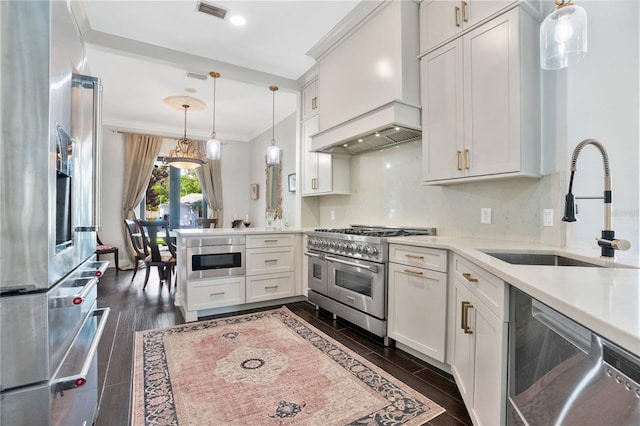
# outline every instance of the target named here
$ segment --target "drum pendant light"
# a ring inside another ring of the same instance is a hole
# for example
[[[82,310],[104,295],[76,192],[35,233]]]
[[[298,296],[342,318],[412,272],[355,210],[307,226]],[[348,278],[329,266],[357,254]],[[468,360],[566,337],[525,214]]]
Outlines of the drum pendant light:
[[[275,165],[280,164],[280,149],[276,146],[275,135],[275,93],[279,88],[276,86],[271,86],[268,88],[272,91],[273,97],[273,104],[272,127],[272,134],[271,145],[267,149],[265,159],[267,165]]]
[[[546,17],[540,28],[540,61],[542,69],[553,70],[562,69],[581,60],[587,53],[587,13],[582,7],[574,5],[570,0],[554,0],[556,7],[552,13]]]
[[[212,77],[214,86],[213,97],[213,129],[211,134],[211,138],[206,143],[206,157],[209,159],[214,159],[219,160],[221,157],[221,142],[217,139],[216,134],[215,126],[216,90],[216,79],[220,77],[220,73],[216,72],[210,72],[210,76]]]

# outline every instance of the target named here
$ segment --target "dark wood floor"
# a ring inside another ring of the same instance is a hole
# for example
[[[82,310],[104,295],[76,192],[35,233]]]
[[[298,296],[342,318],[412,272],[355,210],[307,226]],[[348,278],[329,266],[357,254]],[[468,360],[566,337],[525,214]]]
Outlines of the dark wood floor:
[[[116,274],[111,267],[101,279],[98,288],[98,306],[112,308],[99,348],[99,374],[104,384],[95,426],[110,426],[129,425],[130,419],[133,353],[135,331],[166,327],[184,323],[182,316],[174,305],[173,288],[170,295],[165,286],[160,288],[154,269],[146,290],[142,291],[145,270],[139,270],[132,284],[131,279],[133,271],[121,271]],[[472,424],[452,377],[445,373],[400,350],[383,346],[378,339],[340,320],[336,321],[325,311],[317,312],[314,306],[306,302],[299,302],[286,305],[290,310],[330,336],[445,408],[447,412],[427,423],[431,425],[468,425]]]

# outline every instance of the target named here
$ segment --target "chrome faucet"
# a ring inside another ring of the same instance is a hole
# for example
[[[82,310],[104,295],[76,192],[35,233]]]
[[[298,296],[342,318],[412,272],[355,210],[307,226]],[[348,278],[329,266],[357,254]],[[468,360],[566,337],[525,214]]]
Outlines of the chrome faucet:
[[[571,160],[571,171],[569,189],[565,199],[565,214],[561,221],[570,222],[576,222],[576,218],[575,199],[604,199],[604,229],[602,230],[601,237],[596,239],[601,249],[601,257],[606,258],[613,258],[615,250],[629,250],[630,244],[628,241],[615,238],[615,234],[612,228],[612,220],[611,216],[612,206],[612,199],[611,182],[609,162],[607,151],[601,143],[594,139],[585,139],[577,145],[573,152]],[[576,165],[578,157],[583,147],[590,144],[598,148],[603,157],[604,167],[604,197],[574,197],[572,190],[574,175],[577,169]]]

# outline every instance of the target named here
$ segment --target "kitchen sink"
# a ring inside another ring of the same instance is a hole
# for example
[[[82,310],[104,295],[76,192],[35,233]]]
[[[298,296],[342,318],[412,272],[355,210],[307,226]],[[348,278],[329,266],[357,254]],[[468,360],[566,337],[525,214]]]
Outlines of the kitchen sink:
[[[511,264],[526,265],[566,266],[591,267],[600,267],[603,265],[600,265],[571,258],[559,255],[551,254],[525,253],[492,252],[483,252],[486,254]]]

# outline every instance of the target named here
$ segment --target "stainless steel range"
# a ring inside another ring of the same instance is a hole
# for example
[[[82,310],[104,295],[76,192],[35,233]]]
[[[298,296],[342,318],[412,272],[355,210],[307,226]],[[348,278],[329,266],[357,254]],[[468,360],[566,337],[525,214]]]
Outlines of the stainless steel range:
[[[378,336],[382,337],[387,345],[387,279],[388,247],[387,238],[397,236],[424,235],[436,235],[436,228],[411,228],[353,225],[349,228],[335,229],[318,229],[306,233],[308,238],[306,255],[309,259],[308,265],[308,298],[310,302]]]

